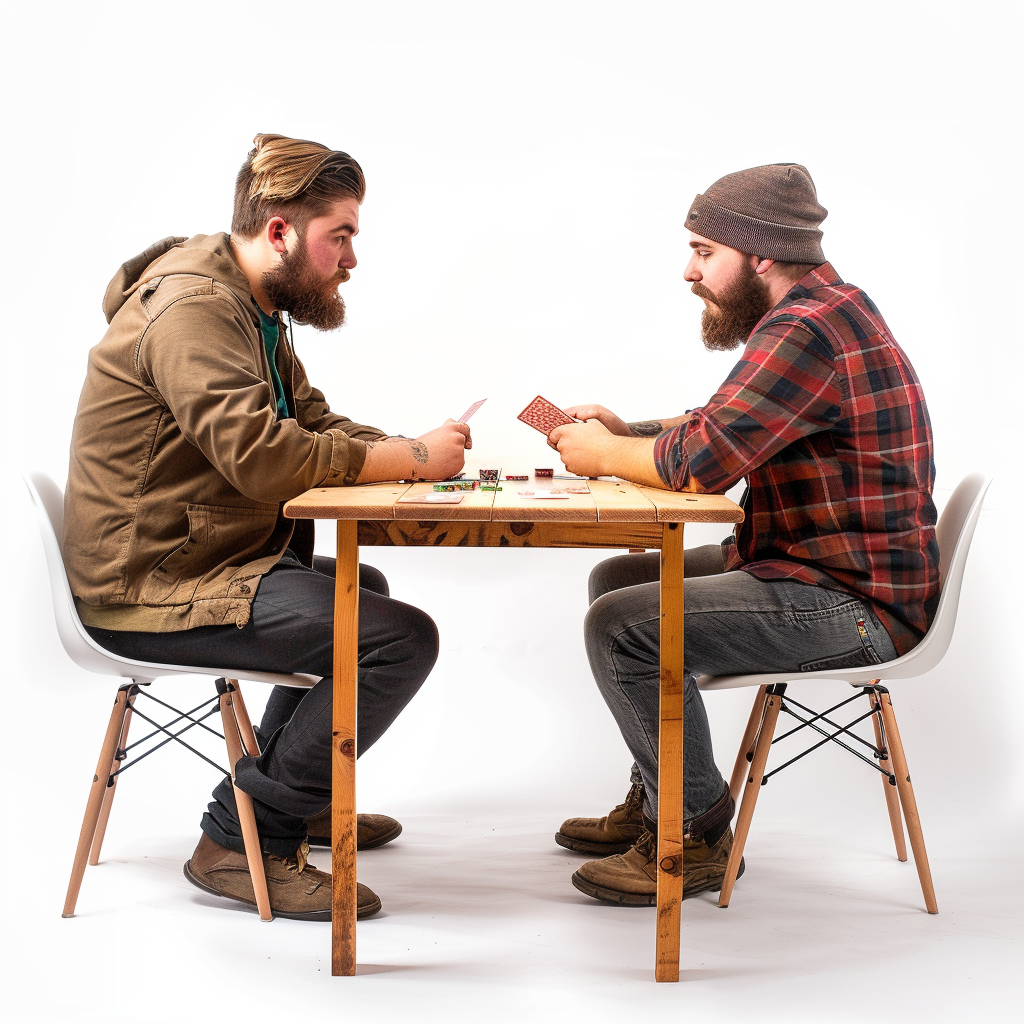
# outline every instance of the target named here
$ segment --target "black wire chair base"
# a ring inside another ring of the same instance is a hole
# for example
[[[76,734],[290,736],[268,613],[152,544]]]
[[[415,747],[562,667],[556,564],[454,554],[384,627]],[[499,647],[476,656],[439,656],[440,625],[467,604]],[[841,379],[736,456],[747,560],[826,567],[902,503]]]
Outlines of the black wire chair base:
[[[224,734],[205,724],[205,720],[219,713],[220,694],[234,688],[224,680],[217,679],[217,695],[187,711],[183,711],[143,690],[139,684],[131,683],[120,688],[127,691],[130,713],[139,717],[154,727],[151,732],[122,748],[118,748],[114,759],[121,765],[108,776],[107,787],[113,786],[118,776],[171,742],[176,742],[229,778],[232,773],[180,737],[197,726],[224,741]],[[178,716],[165,723],[160,723],[139,709],[137,701],[141,696]],[[129,753],[161,735],[166,737],[128,760]],[[189,723],[175,731],[175,727],[184,721]]]
[[[842,748],[886,777],[890,785],[896,786],[896,776],[881,763],[890,764],[878,694],[887,692],[883,686],[865,686],[857,693],[819,713],[784,694],[788,685],[784,683],[768,687],[767,693],[780,697],[779,713],[784,713],[801,723],[772,739],[772,746],[807,728],[820,735],[821,739],[763,776],[760,784],[765,786],[770,778],[830,742]],[[854,701],[873,694],[875,699],[870,710],[856,717],[844,725],[837,722],[830,716]],[[881,746],[852,732],[853,727],[873,717],[876,721],[879,734],[882,738]],[[870,756],[850,744],[855,743],[870,752]],[[753,750],[747,752],[747,760],[752,762]]]

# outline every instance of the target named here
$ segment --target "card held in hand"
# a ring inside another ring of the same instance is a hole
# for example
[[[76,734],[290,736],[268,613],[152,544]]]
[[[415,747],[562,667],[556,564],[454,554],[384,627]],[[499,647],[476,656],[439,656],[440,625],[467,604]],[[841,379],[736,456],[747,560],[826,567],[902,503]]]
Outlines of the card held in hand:
[[[546,435],[559,426],[576,422],[573,418],[549,401],[538,395],[516,418]]]

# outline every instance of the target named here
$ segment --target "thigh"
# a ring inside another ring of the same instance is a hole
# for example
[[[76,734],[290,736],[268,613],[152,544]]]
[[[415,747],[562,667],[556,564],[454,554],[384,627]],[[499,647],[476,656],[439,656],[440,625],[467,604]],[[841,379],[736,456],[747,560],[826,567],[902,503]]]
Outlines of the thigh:
[[[896,656],[892,641],[862,601],[848,593],[788,580],[765,581],[741,571],[688,581],[684,590],[686,668],[694,674],[722,675],[779,671],[802,672],[876,664]]]
[[[390,593],[388,583],[383,573],[375,568],[360,561],[359,566],[359,584],[361,590],[369,590],[387,597]],[[336,559],[324,556],[314,555],[313,568],[318,572],[334,579],[336,573]]]
[[[880,663],[897,656],[891,640],[863,602],[846,593],[790,581],[763,581],[746,572],[739,571],[688,579],[684,589],[684,656],[687,671],[696,675],[723,675],[777,671],[807,672]],[[654,675],[660,660],[660,583],[650,583],[607,593],[592,604],[587,619],[588,644],[611,643],[634,665],[646,664]]]
[[[288,559],[262,577],[253,603],[249,622],[240,629],[234,626],[210,626],[169,633],[160,633],[90,630],[91,635],[106,649],[139,660],[214,668],[307,673],[322,676],[333,674],[334,601],[334,578]],[[369,589],[360,589],[359,652],[360,662],[372,657],[376,650],[417,631],[423,632],[422,620],[430,620],[422,611]]]
[[[660,551],[614,556],[601,562],[592,570],[589,581],[589,597],[591,604],[600,597],[615,590],[657,582],[660,578]],[[689,578],[720,574],[725,570],[721,544],[708,544],[686,549],[684,555],[684,577]]]

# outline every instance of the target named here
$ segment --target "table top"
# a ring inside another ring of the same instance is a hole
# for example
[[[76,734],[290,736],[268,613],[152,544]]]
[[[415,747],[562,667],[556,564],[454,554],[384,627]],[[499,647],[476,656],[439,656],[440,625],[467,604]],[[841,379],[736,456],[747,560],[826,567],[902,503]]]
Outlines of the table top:
[[[564,485],[566,481],[502,481],[500,491],[466,491],[460,504],[399,503],[401,497],[432,492],[433,483],[382,483],[310,489],[285,504],[284,516],[297,519],[372,520],[563,523],[741,522],[744,514],[738,505],[721,495],[679,492],[641,486],[622,481],[588,480],[589,494],[571,494],[567,499],[538,499],[519,495],[519,491]]]

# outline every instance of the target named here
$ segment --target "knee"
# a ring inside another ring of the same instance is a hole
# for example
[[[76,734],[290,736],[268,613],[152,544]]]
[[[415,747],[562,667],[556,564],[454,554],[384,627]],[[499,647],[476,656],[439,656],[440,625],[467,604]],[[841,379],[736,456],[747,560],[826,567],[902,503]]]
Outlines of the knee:
[[[390,596],[389,585],[383,573],[372,566],[360,563],[359,570],[359,582],[360,588],[369,590],[386,597]]]
[[[622,573],[623,562],[631,557],[630,555],[620,555],[606,559],[597,564],[591,571],[588,582],[588,592],[589,600],[592,604],[603,596],[621,586],[618,580]]]
[[[436,661],[439,651],[439,634],[436,624],[428,614],[420,609],[410,605],[396,603],[401,608],[402,620],[402,634],[404,638],[404,646],[408,649],[409,660],[415,662],[423,677],[427,675]]]

